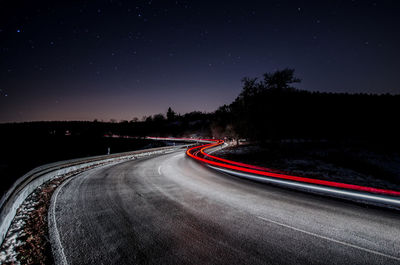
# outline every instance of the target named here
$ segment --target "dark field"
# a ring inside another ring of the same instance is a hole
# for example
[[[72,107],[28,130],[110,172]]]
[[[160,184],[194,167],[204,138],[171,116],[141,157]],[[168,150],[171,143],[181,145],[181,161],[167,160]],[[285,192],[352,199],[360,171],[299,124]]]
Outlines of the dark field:
[[[241,145],[227,148],[215,154],[224,158],[278,170],[287,173],[305,177],[335,181],[352,184],[355,184],[387,189],[400,190],[400,150],[398,144],[357,141],[287,141],[273,142],[255,145],[256,144]]]
[[[15,180],[35,167],[45,164],[62,160],[107,154],[108,147],[114,153],[137,150],[141,149],[164,146],[166,143],[144,139],[120,138],[115,138],[99,136],[77,135],[61,135],[39,134],[24,132],[13,134],[7,133],[3,131],[1,135],[0,170],[0,179],[1,183],[0,196],[10,187]]]

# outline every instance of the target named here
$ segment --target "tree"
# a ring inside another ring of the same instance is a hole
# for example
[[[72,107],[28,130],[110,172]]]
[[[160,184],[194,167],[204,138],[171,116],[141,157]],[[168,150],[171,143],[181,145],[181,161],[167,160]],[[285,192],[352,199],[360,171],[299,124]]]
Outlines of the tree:
[[[282,70],[278,70],[273,73],[266,73],[264,74],[264,78],[263,85],[264,89],[278,91],[287,92],[296,90],[295,88],[291,86],[291,84],[296,83],[300,83],[301,79],[294,77],[294,69],[292,69],[286,68]]]
[[[163,122],[165,119],[164,115],[160,113],[158,114],[153,115],[153,122],[160,123],[158,122]]]
[[[152,116],[143,116],[142,120],[143,118],[143,122],[144,121],[147,123],[151,123],[153,120]]]
[[[287,116],[294,114],[287,108],[280,107],[294,99],[293,94],[299,94],[299,91],[291,85],[298,83],[302,80],[294,76],[294,69],[287,68],[282,70],[278,70],[274,72],[268,72],[263,75],[264,79],[260,81],[256,78],[246,78],[242,79],[243,89],[240,94],[229,107],[231,115],[233,128],[235,132],[245,138],[258,139],[268,137],[275,134],[275,128],[268,125],[272,123],[277,126],[281,126]],[[222,109],[218,111],[222,112]]]
[[[242,79],[243,87],[243,89],[238,98],[239,99],[246,99],[254,96],[260,91],[262,83],[261,82],[257,83],[257,78],[250,78],[246,77]]]
[[[169,121],[173,121],[175,119],[176,115],[176,114],[171,108],[170,106],[167,111],[167,120]]]

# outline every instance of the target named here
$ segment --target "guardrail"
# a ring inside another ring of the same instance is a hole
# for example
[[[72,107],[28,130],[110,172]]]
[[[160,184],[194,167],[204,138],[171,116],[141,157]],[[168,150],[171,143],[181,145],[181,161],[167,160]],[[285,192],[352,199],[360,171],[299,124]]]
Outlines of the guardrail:
[[[183,147],[179,145],[177,146],[173,146],[154,148],[129,152],[119,153],[110,155],[96,156],[86,158],[74,159],[47,164],[36,168],[30,171],[18,179],[8,191],[2,196],[0,203],[0,245],[2,244],[7,232],[18,209],[26,198],[38,187],[47,181],[68,173],[72,173],[90,169],[97,166],[113,163],[117,163],[128,160],[151,155],[181,148]]]
[[[191,144],[190,144],[191,146],[196,145],[196,143],[207,143],[211,143],[216,140],[210,139],[206,139],[188,138],[183,138],[165,137],[146,137],[146,139],[154,140],[167,141],[172,141],[177,142],[175,141],[188,142],[192,142]],[[194,142],[197,142],[195,143],[193,143]]]
[[[265,183],[270,183],[294,189],[342,198],[371,203],[375,205],[384,206],[388,206],[393,208],[400,209],[400,191],[391,190],[344,183],[297,176],[289,175],[280,171],[268,168],[251,165],[221,158],[210,154],[214,152],[225,143],[221,140],[205,140],[207,144],[196,146],[187,150],[187,155],[196,160],[218,171],[239,177]]]

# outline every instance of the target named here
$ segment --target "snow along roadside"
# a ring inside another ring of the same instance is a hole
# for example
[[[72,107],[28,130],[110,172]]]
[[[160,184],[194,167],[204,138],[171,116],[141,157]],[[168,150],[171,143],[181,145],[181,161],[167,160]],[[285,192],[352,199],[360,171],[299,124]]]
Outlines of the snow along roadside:
[[[140,158],[140,157],[163,153],[167,151],[176,150],[180,148],[180,146],[176,146],[174,147],[166,147],[143,150],[118,154],[107,156],[81,159],[72,163],[69,161],[59,162],[57,166],[45,166],[39,167],[40,169],[31,174],[29,173],[20,178],[17,182],[7,193],[1,200],[0,219],[0,243],[1,245],[19,208],[23,204],[25,200],[35,189],[51,179],[54,179],[66,174],[77,172],[106,164],[115,163]]]

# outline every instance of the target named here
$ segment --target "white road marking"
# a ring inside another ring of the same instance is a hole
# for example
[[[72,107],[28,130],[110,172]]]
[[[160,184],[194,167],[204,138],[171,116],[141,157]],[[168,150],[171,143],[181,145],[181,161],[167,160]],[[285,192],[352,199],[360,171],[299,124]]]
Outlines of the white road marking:
[[[359,246],[349,243],[341,241],[328,237],[324,236],[311,232],[300,229],[289,225],[274,221],[270,219],[261,216],[257,216],[258,218],[271,223],[291,229],[300,232],[316,237],[323,239],[343,245],[361,250],[374,254],[398,261],[400,261],[400,257],[397,257],[372,250]]]
[[[61,259],[61,261],[60,259],[61,264],[67,265],[68,264],[64,251],[63,247],[61,243],[59,231],[57,227],[56,216],[55,212],[57,200],[58,195],[62,188],[74,178],[73,176],[62,183],[56,190],[53,196],[54,196],[53,204],[51,205],[52,209],[52,215],[53,219],[54,229],[55,242],[58,247],[59,251],[59,255]]]
[[[51,208],[52,222],[53,223],[54,237],[56,248],[60,251],[57,251],[57,255],[59,256],[60,260],[56,260],[60,264],[64,265],[68,265],[68,262],[65,255],[63,247],[61,243],[60,235],[59,231],[57,227],[56,215],[55,212],[58,195],[62,188],[72,180],[78,177],[85,178],[89,176],[88,172],[92,171],[93,170],[99,170],[103,168],[117,164],[119,163],[117,162],[118,163],[114,163],[103,165],[102,165],[93,169],[83,172],[71,177],[63,182],[56,190],[53,194],[52,196],[50,208]],[[82,175],[83,173],[86,173],[83,177]],[[52,250],[54,251],[54,249],[52,246]]]
[[[161,165],[160,167],[159,165],[158,170],[159,175],[162,175],[161,170]]]

